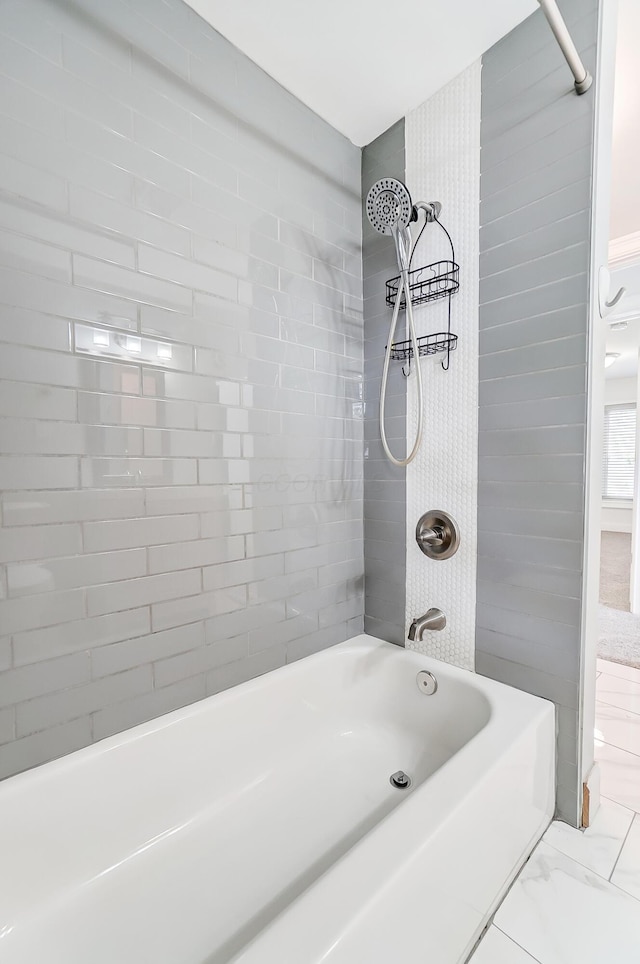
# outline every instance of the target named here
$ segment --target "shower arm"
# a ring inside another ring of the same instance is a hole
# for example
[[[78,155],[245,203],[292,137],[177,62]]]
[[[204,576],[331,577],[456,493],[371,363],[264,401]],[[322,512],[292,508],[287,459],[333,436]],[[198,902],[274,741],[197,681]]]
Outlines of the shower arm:
[[[391,228],[391,233],[394,241],[400,273],[410,270],[412,252],[419,238],[412,238],[411,232],[408,225],[404,227],[397,221]],[[435,202],[418,202],[413,206],[414,216],[413,220],[418,220],[418,212],[423,212],[427,223],[437,221],[442,208],[441,202]]]
[[[585,93],[592,86],[593,78],[585,67],[580,57],[557,4],[556,0],[537,0],[551,28],[574,77],[575,90],[578,95]]]
[[[438,220],[442,208],[442,204],[436,201],[434,202],[417,202],[414,206],[414,211],[424,211],[426,222],[432,222]]]

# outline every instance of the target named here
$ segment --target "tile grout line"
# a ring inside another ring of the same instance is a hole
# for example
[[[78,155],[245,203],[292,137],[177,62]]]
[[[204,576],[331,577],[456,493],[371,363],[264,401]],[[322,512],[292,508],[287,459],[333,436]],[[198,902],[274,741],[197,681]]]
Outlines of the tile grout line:
[[[623,677],[608,673],[605,671],[599,671],[600,678],[605,677],[612,680],[622,681],[626,683],[630,683],[638,687],[640,691],[640,680],[631,679],[627,677]],[[602,700],[598,700],[599,702],[603,702]],[[631,712],[636,712],[634,711],[628,711]]]
[[[495,922],[496,915],[504,904],[528,863],[533,857],[544,835],[543,834],[516,874],[491,915],[470,954],[466,964],[473,964],[473,957],[492,926],[494,926],[503,933],[504,936],[510,940],[513,940],[506,932],[502,931]],[[544,833],[546,833],[553,822],[551,819]],[[537,964],[541,964],[538,960]]]
[[[542,964],[538,958],[534,957],[534,955],[525,947],[515,940],[498,926],[494,924],[496,927],[504,936],[518,947],[525,953],[534,961],[538,964]]]
[[[610,875],[608,879],[610,883],[613,883],[611,879],[616,869],[625,846],[630,835],[635,822],[639,814],[635,813],[632,819],[622,845],[619,852]],[[614,887],[618,885],[613,884]]]
[[[608,703],[605,702],[601,699],[596,700],[596,704],[600,704],[607,707],[619,710],[624,713],[631,714],[632,717],[638,717],[640,720],[640,713],[638,713],[625,707],[618,705],[620,704]],[[632,720],[631,722],[636,722]]]
[[[604,706],[610,707],[632,715],[640,717],[640,714],[626,708],[616,703],[608,703],[599,697],[596,687],[596,717],[597,715],[597,704],[600,703]],[[640,759],[640,754],[634,752],[603,739],[601,742],[606,746],[609,746],[621,752],[627,753]],[[636,681],[627,677],[614,676],[601,670],[600,676],[607,676],[611,679],[622,679],[626,682],[630,682],[635,683]],[[627,805],[614,800],[622,806]]]
[[[601,797],[630,811],[635,815],[640,814],[640,811],[636,810],[632,807],[627,804],[621,802],[612,797],[607,795],[608,794],[601,793]]]
[[[551,843],[543,837],[540,842],[543,842],[561,856],[572,861],[589,872],[594,874],[603,880],[610,881],[610,877],[605,877],[604,875],[593,869],[593,867],[586,864],[576,857],[575,856],[571,856],[552,843]],[[622,846],[624,846],[628,832],[627,830]],[[579,833],[583,832],[575,828],[570,828],[575,830]],[[631,822],[633,824],[633,817]],[[616,858],[616,864],[618,859]]]
[[[599,741],[602,745],[610,747],[619,751],[630,755],[639,759],[640,761],[640,754],[635,753],[625,748],[617,746],[617,744],[612,743],[606,740],[601,740]],[[626,804],[621,804],[622,806],[626,806]]]
[[[624,663],[620,663],[605,659],[601,657],[597,657],[597,664],[606,663],[608,664],[606,668],[598,668],[598,671],[607,675],[633,682],[640,683],[640,668],[635,667]],[[617,674],[610,672],[610,668],[614,666],[629,671],[629,675],[625,674]],[[618,612],[625,612],[627,611],[615,610]]]

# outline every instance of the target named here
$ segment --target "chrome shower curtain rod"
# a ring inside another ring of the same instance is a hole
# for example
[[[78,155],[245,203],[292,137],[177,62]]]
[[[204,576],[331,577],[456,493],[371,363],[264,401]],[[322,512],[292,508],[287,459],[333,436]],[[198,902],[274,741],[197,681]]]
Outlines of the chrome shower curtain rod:
[[[583,94],[592,86],[593,78],[585,67],[574,44],[562,15],[555,0],[537,0],[552,30],[575,79],[575,89],[577,94]]]

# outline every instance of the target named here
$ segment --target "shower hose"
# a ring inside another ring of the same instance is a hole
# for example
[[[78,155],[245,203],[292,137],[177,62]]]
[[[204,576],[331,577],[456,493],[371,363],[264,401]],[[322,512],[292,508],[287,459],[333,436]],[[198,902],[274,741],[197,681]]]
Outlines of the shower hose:
[[[407,269],[402,269],[385,353],[380,394],[380,429],[382,445],[386,455],[390,462],[399,467],[405,467],[413,461],[420,447],[423,429],[423,387],[422,376],[419,359],[419,352],[415,329]],[[403,459],[396,458],[390,450],[387,439],[385,425],[385,408],[389,366],[394,338],[400,310],[403,291],[404,290],[411,344],[417,377],[418,401],[418,415],[416,435],[414,443],[410,453]]]

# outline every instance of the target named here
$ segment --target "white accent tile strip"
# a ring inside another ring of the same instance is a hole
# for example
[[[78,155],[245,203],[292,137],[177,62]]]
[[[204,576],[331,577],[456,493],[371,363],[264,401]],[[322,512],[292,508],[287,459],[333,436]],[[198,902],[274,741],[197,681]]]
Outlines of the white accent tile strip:
[[[452,331],[459,335],[457,350],[451,354],[449,371],[442,371],[442,354],[421,359],[424,388],[424,438],[419,454],[407,470],[407,582],[406,625],[434,605],[447,614],[447,626],[443,631],[428,633],[423,642],[406,645],[467,669],[474,669],[477,518],[477,410],[480,130],[480,64],[479,60],[406,118],[406,178],[413,200],[439,200],[442,204],[441,220],[451,235],[460,269],[460,290],[452,299]],[[461,545],[456,555],[445,561],[431,561],[418,550],[414,536],[417,520],[427,509],[443,509],[453,515],[461,529]],[[428,225],[415,252],[414,267],[450,257],[447,239],[436,225]],[[447,299],[421,306],[415,312],[417,335],[447,330]],[[416,426],[416,376],[409,378],[407,433],[412,440]]]

